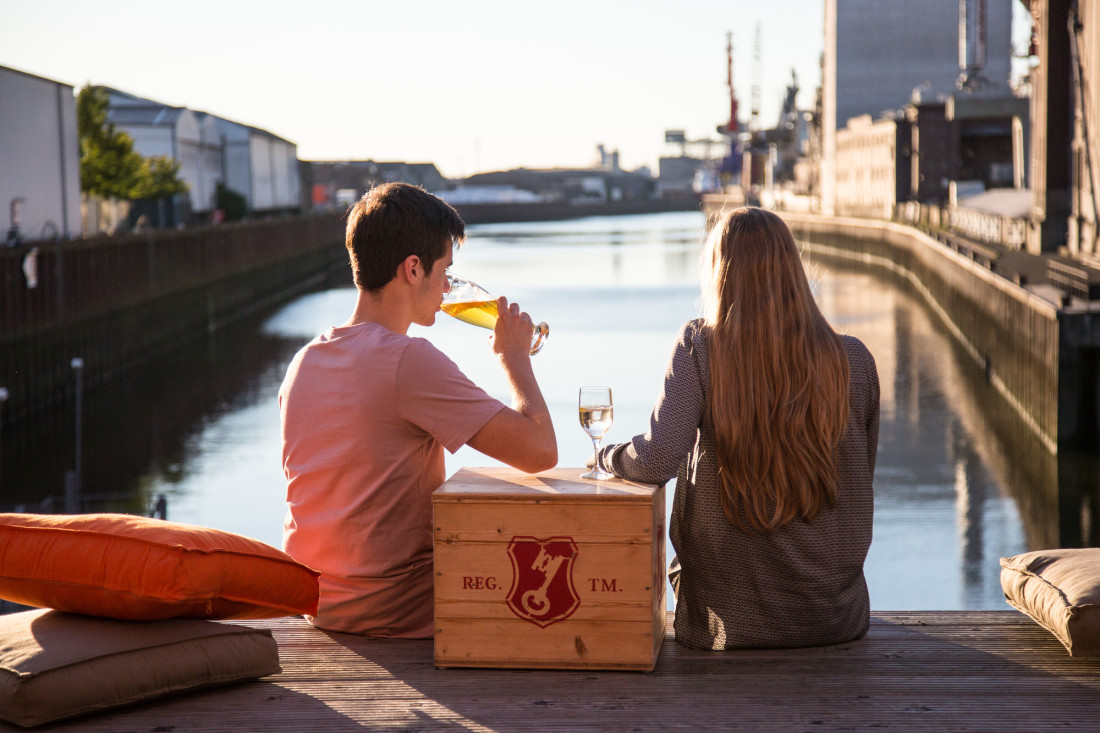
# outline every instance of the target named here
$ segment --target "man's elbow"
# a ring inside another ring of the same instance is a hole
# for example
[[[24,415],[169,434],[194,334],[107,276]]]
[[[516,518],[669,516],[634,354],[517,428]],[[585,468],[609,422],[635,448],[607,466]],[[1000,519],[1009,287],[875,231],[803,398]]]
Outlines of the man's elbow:
[[[515,467],[525,472],[530,473],[536,473],[554,468],[557,464],[558,456],[556,444],[548,446],[540,446],[529,451],[524,458],[523,465]]]

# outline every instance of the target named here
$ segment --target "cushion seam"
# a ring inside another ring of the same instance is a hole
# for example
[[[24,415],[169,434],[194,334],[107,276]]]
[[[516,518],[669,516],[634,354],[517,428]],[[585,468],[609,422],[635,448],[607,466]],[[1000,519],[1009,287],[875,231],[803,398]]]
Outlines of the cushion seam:
[[[1010,569],[1024,576],[1036,579],[1045,586],[1054,590],[1062,602],[1064,608],[1070,611],[1071,615],[1076,615],[1077,609],[1081,607],[1071,603],[1063,590],[1042,576],[1031,571],[1022,569],[1017,567],[1012,567]]]
[[[50,533],[62,532],[77,535],[85,535],[106,539],[112,542],[125,541],[165,550],[208,555],[225,554],[255,558],[278,563],[291,567],[301,567],[312,573],[320,573],[292,559],[288,559],[265,553],[257,549],[197,548],[178,543],[170,543],[122,533],[116,533],[94,530],[53,527],[29,526],[13,524],[0,525],[0,536],[5,531],[10,530],[37,533],[43,532]]]
[[[99,660],[104,660],[150,650],[163,649],[192,644],[229,636],[249,636],[258,635],[273,638],[270,630],[250,627],[242,627],[223,624],[232,631],[227,632],[211,633],[183,639],[135,647],[92,656],[37,672],[18,672],[7,667],[0,666],[0,670],[9,671],[23,679],[32,679]]]

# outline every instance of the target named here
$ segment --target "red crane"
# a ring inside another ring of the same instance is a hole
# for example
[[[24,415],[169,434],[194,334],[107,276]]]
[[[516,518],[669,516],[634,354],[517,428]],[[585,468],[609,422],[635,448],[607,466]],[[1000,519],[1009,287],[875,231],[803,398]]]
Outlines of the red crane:
[[[732,137],[736,136],[739,128],[737,117],[738,104],[734,87],[733,68],[733,36],[732,32],[727,32],[727,52],[728,74],[728,83],[730,103],[730,114],[729,121],[727,125],[726,133]]]

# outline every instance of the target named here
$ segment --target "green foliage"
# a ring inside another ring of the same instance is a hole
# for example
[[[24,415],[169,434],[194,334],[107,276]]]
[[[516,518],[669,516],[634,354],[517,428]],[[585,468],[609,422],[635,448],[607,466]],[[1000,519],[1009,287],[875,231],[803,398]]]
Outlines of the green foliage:
[[[171,196],[184,193],[189,190],[189,186],[178,178],[180,163],[165,156],[155,156],[144,159],[141,173],[130,197],[136,199],[153,199]]]
[[[187,184],[178,178],[179,164],[162,156],[145,159],[133,149],[133,139],[108,121],[108,94],[105,88],[87,85],[79,91],[77,99],[77,119],[81,156],[81,186],[83,191],[100,197],[128,199],[157,198],[183,193],[188,190]]]
[[[247,213],[247,201],[245,197],[236,191],[225,186],[222,182],[218,182],[216,188],[216,208],[224,212],[226,221],[238,221],[244,218]]]
[[[83,190],[91,194],[107,198],[128,198],[138,181],[143,162],[141,157],[133,149],[133,140],[126,133],[119,131],[107,120],[108,98],[107,91],[100,87],[84,86],[78,94],[77,102],[78,133],[81,151],[81,185]]]

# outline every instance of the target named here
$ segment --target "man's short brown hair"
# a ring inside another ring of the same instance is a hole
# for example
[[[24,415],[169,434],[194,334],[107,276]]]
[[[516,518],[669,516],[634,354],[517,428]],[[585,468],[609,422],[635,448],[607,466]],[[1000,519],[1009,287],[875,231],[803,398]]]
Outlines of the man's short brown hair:
[[[371,189],[349,209],[346,233],[346,243],[355,284],[360,290],[373,291],[382,288],[394,278],[402,262],[410,255],[418,256],[430,273],[435,262],[445,255],[448,243],[459,244],[465,239],[465,225],[458,213],[447,203],[417,186],[405,183],[387,183]]]

